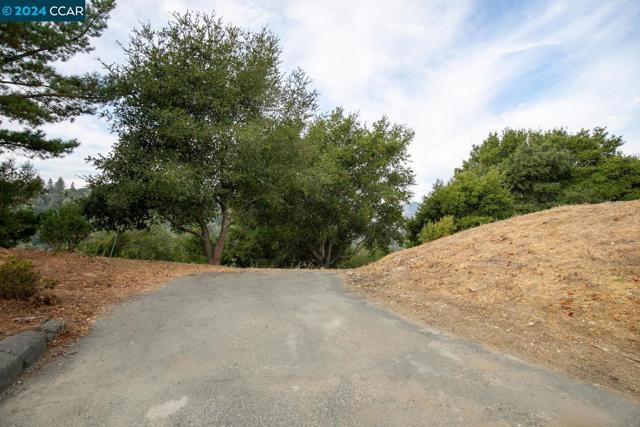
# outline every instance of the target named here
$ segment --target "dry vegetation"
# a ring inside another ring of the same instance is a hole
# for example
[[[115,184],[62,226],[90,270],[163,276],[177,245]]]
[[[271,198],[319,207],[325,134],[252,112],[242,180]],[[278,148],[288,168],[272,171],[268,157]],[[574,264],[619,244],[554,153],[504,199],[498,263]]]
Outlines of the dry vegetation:
[[[350,288],[394,310],[442,329],[483,342],[497,349],[568,372],[576,377],[609,387],[640,400],[640,201],[561,207],[475,228],[417,247],[392,254],[371,265],[346,272],[345,277]],[[47,318],[65,319],[70,328],[55,341],[52,355],[61,354],[69,343],[88,333],[93,322],[110,307],[132,296],[151,290],[176,277],[201,272],[231,270],[204,265],[83,256],[78,254],[15,250],[0,250],[0,262],[11,254],[32,260],[37,270],[47,277],[55,279],[60,283],[46,298],[51,304],[0,299],[0,338],[38,325]]]
[[[225,268],[199,264],[186,264],[158,261],[146,261],[99,257],[90,257],[72,253],[16,250],[0,250],[0,263],[9,255],[13,255],[32,260],[35,267],[44,277],[56,279],[59,283],[54,290],[47,291],[39,304],[32,301],[0,300],[0,339],[25,329],[30,329],[39,325],[42,321],[51,318],[62,319],[68,324],[68,330],[55,340],[53,355],[62,352],[64,347],[78,338],[88,333],[94,321],[110,307],[134,295],[140,294],[155,288],[172,279],[194,273],[229,270]]]
[[[561,369],[579,378],[615,389],[640,399],[640,201],[561,207],[475,228],[410,249],[394,253],[371,265],[347,272],[345,276],[351,288],[387,307],[453,333],[469,337],[493,347],[551,367]]]

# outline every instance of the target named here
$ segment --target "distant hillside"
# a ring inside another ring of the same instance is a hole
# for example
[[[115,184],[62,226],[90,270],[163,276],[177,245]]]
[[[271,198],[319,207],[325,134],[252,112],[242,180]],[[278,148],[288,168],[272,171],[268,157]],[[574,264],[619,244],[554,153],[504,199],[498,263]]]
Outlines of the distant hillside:
[[[72,182],[71,187],[66,187],[65,181],[61,178],[59,178],[55,183],[50,179],[46,184],[41,194],[38,195],[31,203],[34,210],[39,213],[58,208],[63,204],[70,201],[80,199],[88,195],[90,190],[87,188],[75,188]]]
[[[535,361],[565,370],[578,377],[640,397],[640,201],[564,206],[474,228],[416,247],[391,254],[377,262],[347,273],[347,278],[354,290],[390,308],[420,319],[431,325],[466,336]]]

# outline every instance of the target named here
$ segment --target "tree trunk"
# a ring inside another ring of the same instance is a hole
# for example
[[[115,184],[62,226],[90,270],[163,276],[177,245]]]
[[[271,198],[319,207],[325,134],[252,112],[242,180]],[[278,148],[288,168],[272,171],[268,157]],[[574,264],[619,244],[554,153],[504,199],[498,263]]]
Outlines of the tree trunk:
[[[318,266],[323,266],[324,262],[324,240],[320,245],[319,250],[317,249],[311,249],[311,252]]]
[[[213,253],[213,257],[210,259],[209,263],[215,265],[220,265],[223,251],[227,234],[231,223],[231,216],[228,210],[224,204],[220,203],[221,208],[223,216],[222,220],[222,224]]]
[[[323,268],[327,268],[331,267],[333,259],[331,258],[333,245],[330,240],[323,240],[320,245],[318,249],[313,249],[310,251],[312,255],[316,261],[317,265]]]
[[[114,252],[116,245],[119,233],[119,230],[116,230],[116,234],[113,242],[109,256],[109,257],[113,257]]]
[[[208,227],[205,221],[202,221],[200,225],[201,227],[201,236],[206,256],[209,263],[213,265],[213,259],[214,251]]]

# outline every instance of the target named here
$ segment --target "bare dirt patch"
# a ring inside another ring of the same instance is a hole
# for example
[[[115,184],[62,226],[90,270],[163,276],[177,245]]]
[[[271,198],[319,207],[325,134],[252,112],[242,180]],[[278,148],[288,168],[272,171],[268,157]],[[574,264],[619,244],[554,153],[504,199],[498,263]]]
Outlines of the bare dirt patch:
[[[640,201],[560,207],[475,228],[413,248],[394,253],[373,264],[344,273],[344,278],[352,290],[389,308],[437,327],[479,341],[499,350],[564,371],[578,378],[614,389],[640,400]]]
[[[40,325],[42,321],[51,318],[64,320],[67,325],[67,331],[58,336],[53,343],[53,350],[50,357],[64,352],[64,348],[80,337],[88,333],[94,321],[112,306],[134,296],[151,290],[177,277],[203,272],[230,271],[232,269],[199,264],[188,264],[158,261],[146,261],[99,257],[90,257],[73,253],[0,249],[0,263],[9,255],[13,255],[32,260],[35,268],[45,277],[56,279],[59,283],[55,289],[46,292],[50,294],[52,300],[57,301],[52,305],[36,304],[32,302],[0,299],[0,339],[26,329],[31,329]]]

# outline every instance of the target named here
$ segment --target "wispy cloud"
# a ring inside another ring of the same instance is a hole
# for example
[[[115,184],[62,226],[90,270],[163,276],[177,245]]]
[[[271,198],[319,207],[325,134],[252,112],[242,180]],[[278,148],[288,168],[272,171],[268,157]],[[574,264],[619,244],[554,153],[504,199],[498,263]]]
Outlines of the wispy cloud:
[[[215,11],[230,22],[254,29],[267,25],[281,38],[286,68],[302,67],[314,80],[314,85],[321,94],[321,105],[325,110],[337,105],[360,112],[365,120],[372,121],[384,114],[415,129],[416,137],[411,149],[414,170],[417,174],[416,198],[426,193],[436,178],[447,178],[468,153],[472,145],[479,143],[491,132],[507,127],[546,128],[564,126],[572,130],[604,126],[626,138],[626,152],[640,153],[640,49],[640,3],[635,1],[583,2],[542,1],[532,2],[413,1],[272,1],[226,0],[197,1],[193,0],[169,1],[134,0],[118,4],[106,34],[96,41],[96,52],[61,65],[68,72],[100,69],[94,58],[98,56],[109,62],[116,62],[123,58],[115,41],[126,42],[130,30],[140,19],[163,25],[174,10]],[[86,117],[73,122],[46,127],[52,135],[77,137],[84,144],[72,155],[62,160],[35,162],[46,178],[59,176],[81,183],[77,176],[91,171],[83,160],[88,155],[108,151],[114,139],[98,118]]]

